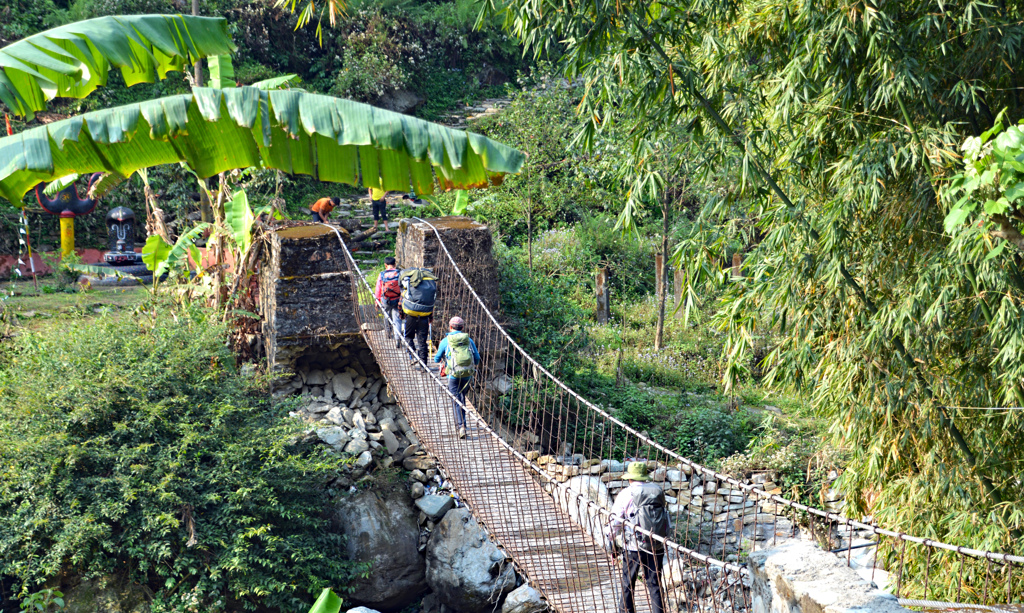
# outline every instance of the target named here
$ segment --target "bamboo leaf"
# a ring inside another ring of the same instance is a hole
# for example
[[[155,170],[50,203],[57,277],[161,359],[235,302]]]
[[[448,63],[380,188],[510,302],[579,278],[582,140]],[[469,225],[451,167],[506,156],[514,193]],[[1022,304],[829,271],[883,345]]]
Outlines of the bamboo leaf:
[[[46,109],[46,102],[56,97],[84,98],[98,87],[105,85],[110,68],[119,68],[128,86],[164,79],[169,71],[182,71],[186,65],[202,58],[230,53],[235,49],[227,32],[226,19],[175,15],[141,15],[137,16],[107,16],[66,25],[33,35],[0,49],[0,99],[14,114],[31,119],[35,112]]]

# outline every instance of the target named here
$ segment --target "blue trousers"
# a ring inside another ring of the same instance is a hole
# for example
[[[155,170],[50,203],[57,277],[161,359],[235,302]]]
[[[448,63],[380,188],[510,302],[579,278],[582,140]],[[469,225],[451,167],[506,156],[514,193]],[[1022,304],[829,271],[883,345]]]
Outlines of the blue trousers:
[[[467,377],[461,379],[448,377],[448,388],[452,395],[465,405],[465,392],[468,388],[472,377]],[[457,402],[453,401],[453,409],[456,427],[465,427],[466,423],[465,414],[463,409]]]

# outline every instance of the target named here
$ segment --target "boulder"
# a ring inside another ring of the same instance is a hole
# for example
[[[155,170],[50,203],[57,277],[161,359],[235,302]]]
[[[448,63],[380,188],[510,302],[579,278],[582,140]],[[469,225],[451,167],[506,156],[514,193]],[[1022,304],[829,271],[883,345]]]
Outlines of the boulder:
[[[358,457],[355,462],[356,466],[360,468],[365,468],[371,464],[373,460],[371,452],[368,450],[360,453]]]
[[[396,436],[391,432],[387,430],[382,431],[381,439],[387,448],[388,452],[393,455],[400,450],[400,445]]]
[[[413,500],[423,497],[425,493],[425,489],[423,484],[415,480],[410,487],[410,495]]]
[[[529,585],[523,585],[509,593],[501,609],[502,613],[541,613],[547,610],[547,604],[542,598],[539,592]]]
[[[341,402],[347,401],[350,397],[355,388],[351,373],[347,371],[342,373],[336,374],[332,380],[332,384],[334,396]]]
[[[88,579],[73,579],[67,584],[61,586],[64,596],[65,605],[62,611],[73,613],[94,613],[100,611],[111,613],[148,613],[150,609],[146,587],[135,585],[125,579],[111,575]]]
[[[380,613],[379,611],[365,607],[360,606],[349,610],[345,613]]]
[[[410,471],[418,469],[424,471],[435,468],[435,462],[427,456],[413,456],[411,457],[406,457],[403,461],[403,466],[405,469]]]
[[[395,91],[383,94],[377,101],[375,105],[382,108],[404,114],[409,114],[419,106],[424,103],[424,99],[413,92],[404,89],[400,89]]]
[[[333,520],[336,530],[346,536],[342,546],[343,556],[348,560],[371,563],[372,568],[366,579],[353,579],[354,592],[345,599],[353,604],[364,605],[383,610],[398,611],[408,607],[427,591],[425,579],[425,561],[418,551],[420,529],[417,520],[417,513],[403,492],[397,489],[386,493],[369,490],[361,491],[353,495],[340,497],[336,505]]]
[[[560,492],[556,492],[555,499],[558,503],[578,525],[582,526],[599,543],[604,545],[606,538],[602,529],[606,521],[601,515],[598,507],[608,510],[612,508],[612,501],[607,487],[598,476],[577,476],[569,479],[566,483],[568,496]],[[596,506],[589,504],[594,502]]]
[[[316,431],[318,438],[323,442],[338,451],[342,451],[349,442],[350,438],[347,432],[342,427],[332,426],[333,427],[318,428]]]
[[[353,456],[357,456],[369,450],[369,444],[367,441],[360,439],[352,439],[345,447],[344,452]]]
[[[343,415],[342,410],[340,407],[335,406],[329,410],[327,414],[324,419],[339,426],[346,425]]]
[[[437,522],[451,510],[454,506],[454,500],[451,496],[433,495],[424,496],[416,500],[415,504],[427,517],[431,521]]]
[[[311,387],[314,386],[323,386],[326,382],[323,371],[317,370],[311,370],[307,375],[306,380],[306,384]]]
[[[449,511],[437,526],[429,539],[426,550],[427,569],[426,573],[427,583],[442,603],[460,613],[481,613],[494,610],[496,604],[504,594],[515,588],[516,576],[511,564],[507,562],[505,554],[496,547],[466,508],[460,508]]]

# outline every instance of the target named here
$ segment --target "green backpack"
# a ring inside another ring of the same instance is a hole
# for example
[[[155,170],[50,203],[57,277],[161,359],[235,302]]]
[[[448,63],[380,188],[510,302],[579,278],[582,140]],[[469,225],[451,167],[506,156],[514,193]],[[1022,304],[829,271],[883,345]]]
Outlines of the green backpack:
[[[470,343],[470,336],[466,333],[457,333],[447,337],[448,345],[446,356],[446,370],[450,376],[460,379],[470,377],[475,373],[475,364],[473,352]]]

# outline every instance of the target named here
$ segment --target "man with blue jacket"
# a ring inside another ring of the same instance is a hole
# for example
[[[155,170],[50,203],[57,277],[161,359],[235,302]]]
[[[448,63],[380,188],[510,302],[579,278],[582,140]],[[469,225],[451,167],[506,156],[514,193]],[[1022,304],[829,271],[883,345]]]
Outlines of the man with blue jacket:
[[[465,392],[474,373],[477,364],[482,360],[475,342],[464,332],[465,322],[461,317],[455,316],[449,321],[449,331],[445,338],[440,342],[434,358],[435,363],[445,362],[441,372],[448,375],[448,389],[458,402],[453,400],[453,410],[459,438],[466,438],[466,423],[464,410],[460,404],[465,405]]]

